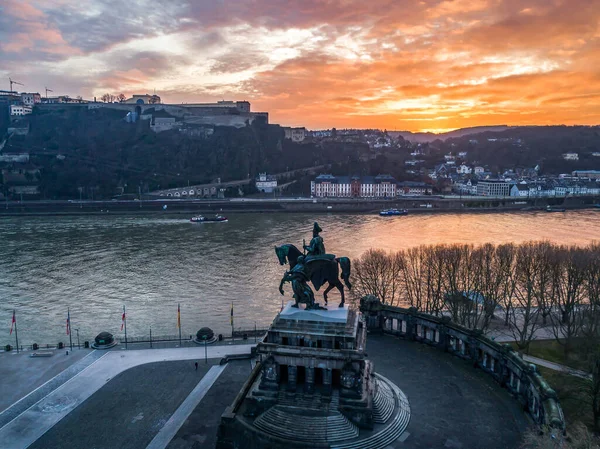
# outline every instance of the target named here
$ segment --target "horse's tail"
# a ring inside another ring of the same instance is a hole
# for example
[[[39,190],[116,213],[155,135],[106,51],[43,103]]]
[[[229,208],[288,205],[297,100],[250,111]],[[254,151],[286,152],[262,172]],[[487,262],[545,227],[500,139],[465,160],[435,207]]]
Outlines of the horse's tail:
[[[352,285],[349,278],[350,278],[351,272],[351,262],[349,258],[347,257],[338,257],[340,258],[336,258],[336,260],[340,266],[342,270],[342,272],[341,276],[347,288],[350,289],[352,288]]]

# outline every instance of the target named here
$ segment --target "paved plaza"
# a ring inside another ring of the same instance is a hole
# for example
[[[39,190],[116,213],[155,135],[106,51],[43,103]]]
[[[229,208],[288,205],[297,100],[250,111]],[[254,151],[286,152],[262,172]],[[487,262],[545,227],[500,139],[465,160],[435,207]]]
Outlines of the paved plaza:
[[[209,348],[209,365],[204,364],[202,348],[111,351],[0,429],[0,447],[44,449],[60,448],[131,449],[157,448],[182,449],[214,448],[220,415],[233,400],[250,373],[251,365],[249,360],[232,361],[219,368],[218,362],[227,352],[249,353],[250,345]],[[527,426],[528,420],[515,400],[484,373],[474,368],[468,363],[428,346],[383,335],[368,335],[367,352],[377,372],[396,383],[409,398],[412,415],[407,432],[388,449],[447,448],[484,448],[497,449],[518,447],[521,433]],[[210,381],[200,386],[206,373],[211,373]],[[194,370],[193,361],[199,361],[198,371]]]

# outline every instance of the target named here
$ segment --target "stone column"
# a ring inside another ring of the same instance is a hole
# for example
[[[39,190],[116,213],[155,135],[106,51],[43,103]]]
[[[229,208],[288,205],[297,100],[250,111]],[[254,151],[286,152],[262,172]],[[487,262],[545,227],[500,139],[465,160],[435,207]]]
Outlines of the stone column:
[[[308,393],[313,393],[314,391],[315,369],[314,367],[308,367],[308,365],[305,369],[305,378],[306,376],[305,383],[305,392]]]
[[[323,378],[324,394],[329,395],[331,394],[332,390],[332,369],[327,368],[323,368]]]
[[[297,381],[297,366],[292,365],[288,365],[288,390],[291,391],[296,391]]]

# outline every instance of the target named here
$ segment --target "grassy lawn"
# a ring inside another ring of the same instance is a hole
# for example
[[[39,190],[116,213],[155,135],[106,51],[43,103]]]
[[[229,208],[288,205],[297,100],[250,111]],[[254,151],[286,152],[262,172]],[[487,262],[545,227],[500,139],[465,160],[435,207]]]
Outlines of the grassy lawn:
[[[553,362],[561,364],[577,369],[585,371],[589,371],[589,369],[581,346],[575,343],[573,349],[570,354],[568,359],[565,359],[564,354],[564,346],[560,344],[555,340],[533,340],[530,344],[528,354],[529,355],[547,360]],[[510,344],[517,350],[516,344],[512,343]]]
[[[579,421],[591,429],[593,428],[593,418],[590,393],[591,383],[590,381],[555,371],[542,367],[538,367],[540,373],[544,378],[557,393],[568,426],[573,424]]]

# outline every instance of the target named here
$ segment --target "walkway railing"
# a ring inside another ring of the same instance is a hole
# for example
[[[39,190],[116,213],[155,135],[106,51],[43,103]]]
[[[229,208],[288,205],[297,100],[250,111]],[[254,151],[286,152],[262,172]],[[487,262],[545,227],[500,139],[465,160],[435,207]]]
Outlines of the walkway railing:
[[[503,387],[513,394],[537,424],[565,430],[564,416],[555,391],[549,385],[538,372],[536,366],[523,361],[510,345],[497,343],[484,336],[481,332],[468,329],[451,322],[448,317],[437,317],[419,312],[414,308],[405,309],[381,304],[374,296],[361,299],[361,309],[369,330],[378,331],[405,339],[424,343],[450,353],[458,357],[472,362],[474,367],[479,368],[490,375]]]

